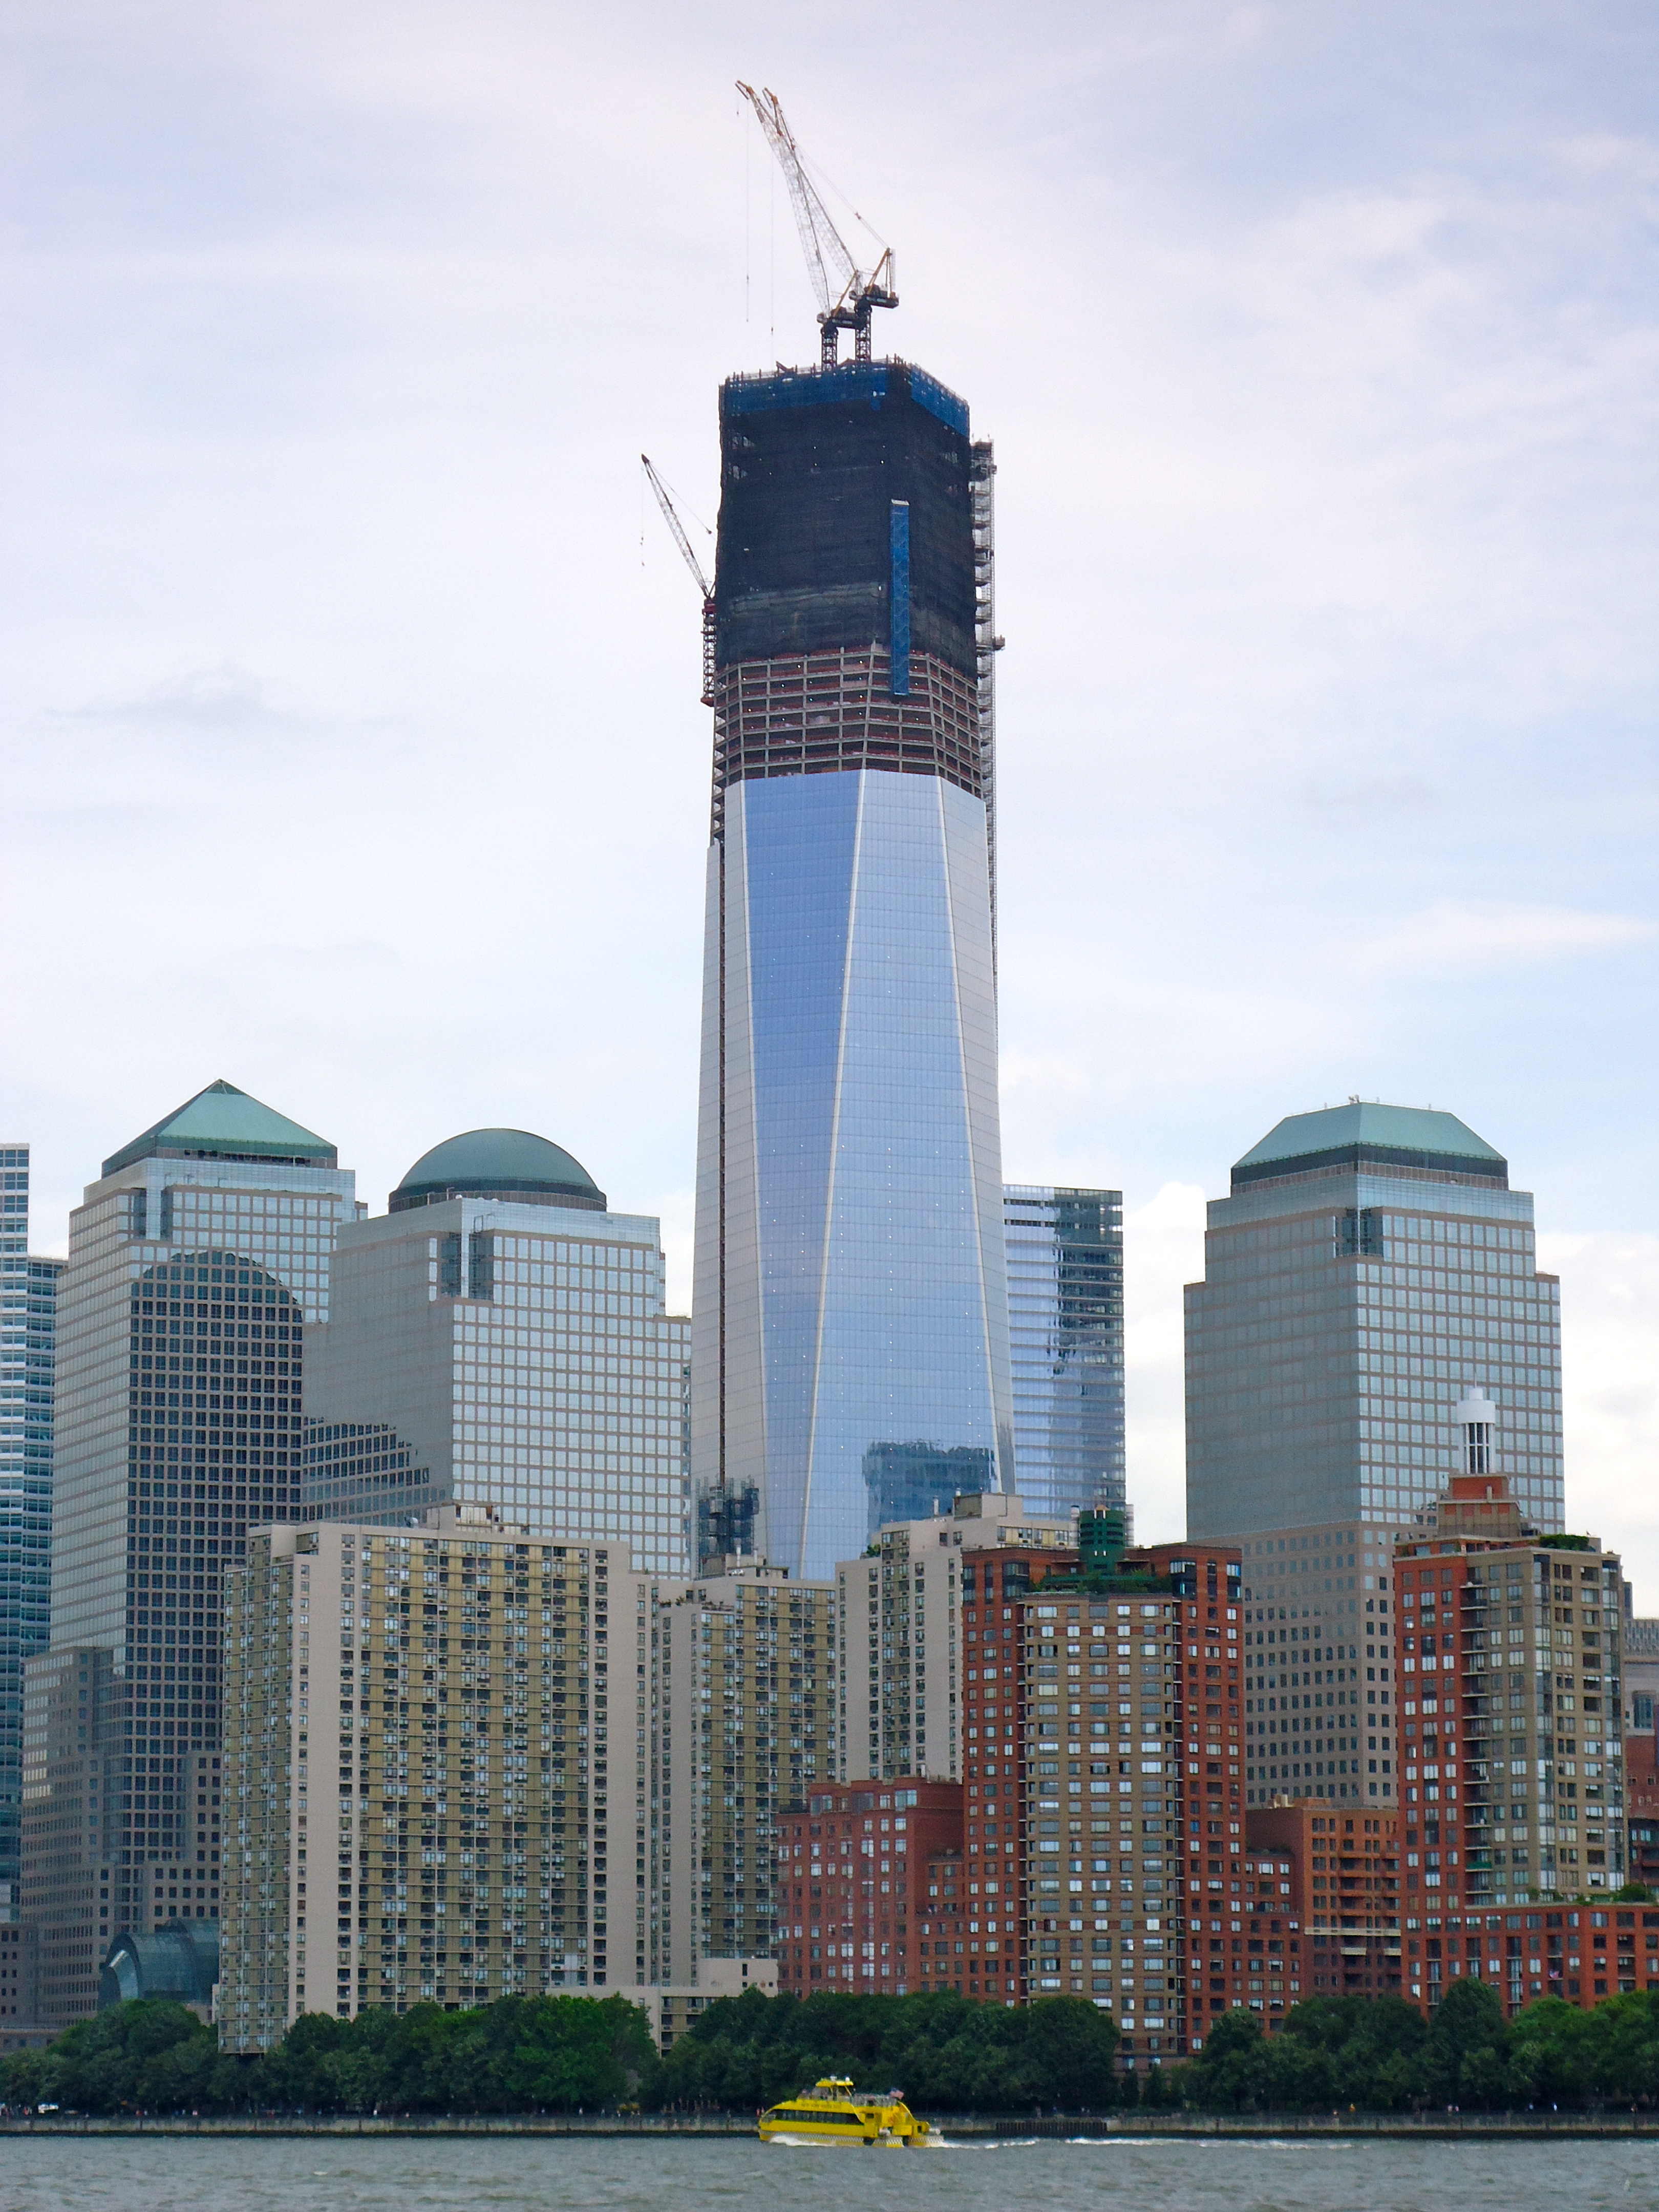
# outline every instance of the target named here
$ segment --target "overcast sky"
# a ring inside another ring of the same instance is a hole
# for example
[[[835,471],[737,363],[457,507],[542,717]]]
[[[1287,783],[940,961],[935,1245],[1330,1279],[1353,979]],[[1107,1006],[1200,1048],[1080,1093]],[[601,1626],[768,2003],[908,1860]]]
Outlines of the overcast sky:
[[[1131,1488],[1146,1534],[1181,1526],[1180,1282],[1201,1272],[1202,1201],[1279,1115],[1357,1094],[1450,1109],[1507,1154],[1564,1281],[1570,1520],[1625,1547],[1645,1610],[1659,1611],[1659,1138],[1656,1134],[1655,408],[1659,29],[1647,5],[1073,0],[1073,4],[562,8],[550,0],[12,0],[4,12],[3,627],[5,1038],[0,1130],[36,1145],[35,1240],[62,1249],[68,1209],[105,1154],[219,1075],[333,1139],[375,1209],[415,1156],[459,1128],[514,1123],[567,1144],[622,1208],[662,1214],[682,1298],[688,1278],[709,721],[698,703],[697,599],[641,489],[641,448],[712,523],[720,377],[814,356],[817,333],[784,192],[732,80],[775,86],[821,173],[896,248],[902,304],[878,336],[963,392],[998,452],[1004,1162],[1010,1178],[1121,1185],[1129,1217]]]

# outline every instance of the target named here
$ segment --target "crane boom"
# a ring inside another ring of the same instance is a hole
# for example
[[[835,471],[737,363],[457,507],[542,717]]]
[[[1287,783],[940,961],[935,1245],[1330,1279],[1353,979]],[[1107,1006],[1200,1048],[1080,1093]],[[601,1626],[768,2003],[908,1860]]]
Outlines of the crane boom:
[[[854,330],[856,359],[871,359],[871,316],[873,307],[896,307],[896,266],[891,249],[885,248],[872,271],[860,270],[830,218],[808,173],[777,95],[769,88],[759,91],[739,80],[737,88],[749,102],[784,173],[810,278],[818,300],[823,366],[834,367],[838,356],[838,333],[842,327]]]
[[[641,453],[641,459],[648,482],[665,519],[685,562],[704,598],[711,597],[713,588],[703,571],[665,485],[647,456]]]
[[[641,465],[668,527],[702,598],[702,704],[714,706],[716,628],[715,601],[713,586],[706,575],[665,487],[647,455],[641,453]]]

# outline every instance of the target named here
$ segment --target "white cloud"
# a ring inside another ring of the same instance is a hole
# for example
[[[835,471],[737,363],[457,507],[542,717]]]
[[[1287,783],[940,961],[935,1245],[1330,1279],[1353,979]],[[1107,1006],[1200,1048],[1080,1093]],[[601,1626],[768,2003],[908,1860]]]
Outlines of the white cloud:
[[[1439,902],[1373,939],[1362,948],[1362,956],[1374,969],[1468,974],[1492,966],[1525,963],[1623,948],[1653,938],[1656,925],[1639,917],[1533,906]]]
[[[293,708],[279,706],[270,697],[268,687],[252,672],[228,663],[214,667],[181,671],[127,697],[106,698],[55,712],[64,719],[200,728],[219,734],[238,730],[263,734],[291,728],[301,719]]]
[[[1638,1612],[1659,1615],[1659,1234],[1632,1232],[1554,1233],[1539,1237],[1539,1267],[1561,1278],[1567,1526],[1591,1532],[1622,1553]]]
[[[1185,1533],[1184,1337],[1182,1286],[1202,1278],[1205,1194],[1197,1186],[1170,1182],[1144,1205],[1126,1211],[1124,1218],[1127,1491],[1136,1513],[1136,1536],[1145,1541],[1180,1536]]]
[[[665,1267],[665,1303],[669,1313],[688,1315],[691,1311],[695,1221],[695,1191],[686,1189],[670,1192],[658,1200]]]

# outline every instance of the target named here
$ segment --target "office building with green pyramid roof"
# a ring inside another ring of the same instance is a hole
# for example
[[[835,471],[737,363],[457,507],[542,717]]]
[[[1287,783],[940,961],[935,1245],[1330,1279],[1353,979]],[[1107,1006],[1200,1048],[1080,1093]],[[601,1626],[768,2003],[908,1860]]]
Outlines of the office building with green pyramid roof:
[[[1437,1692],[1410,1671],[1428,1662],[1403,1653],[1392,1582],[1395,1547],[1423,1534],[1420,1519],[1456,1473],[1502,1475],[1530,1526],[1559,1531],[1564,1516],[1559,1284],[1537,1272],[1532,1195],[1510,1188],[1505,1158],[1451,1113],[1356,1100],[1284,1119],[1233,1166],[1230,1195],[1209,1205],[1205,1279],[1186,1290],[1188,1522],[1192,1537],[1237,1541],[1242,1553],[1246,1672],[1243,1707],[1208,1708],[1213,1751],[1243,1758],[1247,1804],[1292,1796],[1417,1819],[1419,1789],[1438,1796],[1438,1760],[1419,1782],[1413,1737],[1443,1725]],[[1440,1845],[1436,1808],[1425,1802],[1424,1846]],[[1504,1694],[1519,1705],[1528,1685],[1516,1672]]]
[[[1456,1403],[1473,1389],[1497,1407],[1494,1448],[1523,1513],[1546,1529],[1561,1528],[1564,1504],[1558,1281],[1537,1272],[1532,1194],[1511,1188],[1506,1158],[1450,1112],[1357,1101],[1284,1119],[1232,1167],[1231,1194],[1208,1206],[1205,1279],[1186,1290],[1188,1532],[1208,1538],[1351,1520],[1407,1523],[1462,1467]]]
[[[100,1960],[115,1936],[219,1917],[227,1828],[220,1790],[222,1577],[245,1551],[248,1526],[299,1518],[301,1506],[303,1325],[327,1319],[335,1238],[356,1212],[354,1182],[329,1140],[220,1079],[112,1153],[71,1216],[69,1255],[60,1279],[52,1644],[30,1663],[24,1749],[23,1909],[39,1930],[41,2019],[60,2026],[96,2009]]]

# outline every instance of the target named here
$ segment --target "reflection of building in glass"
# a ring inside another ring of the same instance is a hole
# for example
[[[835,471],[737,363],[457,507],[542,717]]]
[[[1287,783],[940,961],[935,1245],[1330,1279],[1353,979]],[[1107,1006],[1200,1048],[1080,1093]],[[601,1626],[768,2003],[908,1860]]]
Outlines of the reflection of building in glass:
[[[1537,1272],[1532,1194],[1510,1189],[1506,1161],[1451,1114],[1357,1102],[1285,1119],[1233,1167],[1231,1195],[1210,1204],[1204,1281],[1187,1288],[1188,1526],[1203,1536],[1327,1527],[1340,1522],[1395,1525],[1433,1499],[1480,1444],[1458,1401],[1483,1396],[1502,1417],[1498,1462],[1522,1511],[1543,1529],[1559,1528],[1564,1513],[1559,1284]]]
[[[35,1939],[36,2020],[59,2029],[94,2008],[100,1953],[109,1936],[114,1820],[106,1827],[107,1774],[119,1767],[123,1731],[109,1650],[55,1645],[29,1664],[23,1735],[21,1902],[23,1920]]]
[[[559,1146],[520,1130],[481,1130],[447,1140],[416,1163],[391,1197],[387,1215],[349,1224],[336,1252],[331,1322],[313,1335],[308,1376],[307,1506],[322,1520],[395,1524],[438,1504],[495,1507],[538,1534],[623,1541],[651,1573],[686,1572],[690,1538],[685,1405],[689,1323],[663,1312],[664,1264],[656,1219],[613,1213],[584,1169]]]
[[[417,1464],[415,1450],[386,1424],[307,1419],[304,1449],[304,1492],[308,1516],[325,1519],[402,1520],[413,1517],[438,1499],[429,1468]]]
[[[996,1489],[994,1459],[989,1449],[966,1446],[942,1449],[919,1442],[873,1443],[865,1454],[864,1474],[868,1497],[868,1528],[872,1536],[890,1522],[905,1522],[951,1513],[957,1496],[981,1494]]]
[[[702,1491],[696,1500],[696,1565],[699,1572],[719,1572],[721,1563],[728,1559],[753,1559],[758,1494],[753,1484],[737,1488]]]
[[[29,1695],[74,1695],[76,1730],[83,1671],[98,1746],[86,1769],[78,1850],[60,1850],[43,1819],[40,1852],[26,1855],[25,1887],[43,1931],[84,1915],[86,1940],[54,1960],[51,1935],[42,1932],[42,1980],[60,2023],[95,2009],[100,1960],[112,1934],[220,1915],[220,1750],[223,1577],[241,1551],[248,1525],[298,1516],[301,1474],[302,1322],[325,1318],[334,1237],[353,1209],[353,1176],[338,1169],[334,1146],[221,1081],[114,1154],[71,1217],[69,1257],[60,1280],[52,1648],[29,1668]]]
[[[723,483],[717,574],[714,842],[710,852],[695,1299],[694,1458],[699,1488],[758,1491],[757,1549],[797,1574],[822,1577],[864,1545],[870,1524],[864,1457],[872,1445],[914,1438],[990,1455],[1008,1480],[1013,1457],[1001,1209],[988,811],[992,771],[990,449],[970,445],[966,407],[928,377],[896,362],[729,380],[721,392]]]
[[[99,2004],[101,2010],[124,2002],[158,2000],[185,2004],[204,2021],[211,2021],[213,1990],[219,1978],[220,1923],[192,1920],[169,1923],[149,1936],[121,1935],[112,1944],[100,1966]]]
[[[0,1146],[0,1377],[4,1382],[0,1407],[0,1923],[16,1921],[19,1909],[21,1778],[24,1668],[32,1655],[46,1648],[49,1637],[56,1304],[62,1261],[28,1255],[30,1148],[25,1144]]]
[[[1021,1492],[1034,1510],[1054,1515],[1126,1501],[1121,1192],[1010,1184],[1004,1194],[1017,1462]]]

